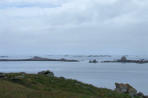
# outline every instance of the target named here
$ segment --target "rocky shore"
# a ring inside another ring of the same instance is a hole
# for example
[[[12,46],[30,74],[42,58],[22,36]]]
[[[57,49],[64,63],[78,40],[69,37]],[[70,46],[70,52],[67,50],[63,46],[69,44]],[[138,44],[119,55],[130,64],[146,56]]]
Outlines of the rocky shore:
[[[26,59],[0,59],[0,61],[57,61],[70,62],[80,62],[77,60],[73,60],[61,58],[62,59],[54,59],[44,58],[36,56],[34,56],[34,57]]]

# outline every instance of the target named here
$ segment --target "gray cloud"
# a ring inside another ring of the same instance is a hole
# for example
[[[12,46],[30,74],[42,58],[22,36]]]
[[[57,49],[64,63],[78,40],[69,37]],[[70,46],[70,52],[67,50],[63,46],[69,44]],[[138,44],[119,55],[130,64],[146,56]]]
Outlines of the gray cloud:
[[[148,0],[70,0],[72,1],[64,0],[36,0],[38,1],[33,0],[27,1],[29,0],[22,0],[20,3],[20,0],[4,0],[0,5],[8,4],[9,5],[14,5],[12,6],[0,8],[0,23],[1,21],[0,28],[0,42],[1,46],[0,53],[3,54],[15,53],[22,54],[29,53],[27,54],[34,53],[38,53],[43,54],[47,53],[50,54],[54,53],[58,54],[67,54],[65,53],[74,54],[72,53],[81,54],[85,53],[88,54],[94,53],[103,54],[136,54],[140,55],[148,53],[148,46],[146,46],[148,31],[147,27],[148,23],[148,12],[147,14],[148,6],[147,8]],[[37,4],[42,2],[42,5]],[[30,6],[23,6],[27,4]],[[57,6],[50,6],[55,5]]]

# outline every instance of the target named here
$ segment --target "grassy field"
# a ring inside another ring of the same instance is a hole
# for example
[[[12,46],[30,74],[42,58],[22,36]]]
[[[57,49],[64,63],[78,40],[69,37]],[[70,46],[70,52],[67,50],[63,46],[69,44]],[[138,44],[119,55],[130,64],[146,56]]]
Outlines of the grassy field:
[[[50,77],[45,75],[37,74],[31,74],[13,73],[8,73],[10,74],[5,74],[5,78],[1,78],[0,81],[0,98],[130,98],[130,96],[125,94],[120,94],[114,91],[108,89],[102,88],[98,88],[88,84],[85,84],[81,82],[74,80],[70,79],[66,79],[62,77]]]

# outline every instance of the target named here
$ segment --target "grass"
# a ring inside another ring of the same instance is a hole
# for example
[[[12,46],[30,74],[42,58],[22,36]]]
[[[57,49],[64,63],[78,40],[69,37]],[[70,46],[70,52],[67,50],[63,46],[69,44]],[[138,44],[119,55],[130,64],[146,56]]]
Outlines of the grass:
[[[88,84],[85,84],[81,82],[74,80],[70,79],[66,79],[62,77],[49,77],[45,75],[33,74],[23,74],[24,78],[16,79],[12,79],[17,76],[22,76],[22,74],[20,73],[10,73],[4,75],[8,78],[4,79],[0,79],[0,98],[130,98],[130,96],[126,94],[120,94],[116,92],[109,89],[103,88],[98,88]]]

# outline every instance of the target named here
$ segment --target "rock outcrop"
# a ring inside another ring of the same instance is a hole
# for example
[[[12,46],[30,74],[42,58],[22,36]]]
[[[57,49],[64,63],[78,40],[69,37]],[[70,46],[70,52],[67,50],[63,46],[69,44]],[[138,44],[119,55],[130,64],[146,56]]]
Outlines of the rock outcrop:
[[[138,93],[137,90],[130,85],[128,84],[119,83],[115,83],[116,88],[115,89],[116,92],[121,93],[129,94],[131,97],[131,98],[135,98],[137,96],[140,98],[148,98],[148,96],[146,96],[141,92]]]
[[[116,87],[115,91],[119,92],[120,93],[125,93],[129,94],[132,98],[135,98],[133,97],[137,95],[137,90],[128,84],[119,83],[115,83]]]
[[[54,73],[48,70],[46,71],[42,71],[37,74],[44,75],[45,75],[49,77],[54,77]]]
[[[128,61],[127,60],[126,56],[122,56],[120,61],[124,62]]]

